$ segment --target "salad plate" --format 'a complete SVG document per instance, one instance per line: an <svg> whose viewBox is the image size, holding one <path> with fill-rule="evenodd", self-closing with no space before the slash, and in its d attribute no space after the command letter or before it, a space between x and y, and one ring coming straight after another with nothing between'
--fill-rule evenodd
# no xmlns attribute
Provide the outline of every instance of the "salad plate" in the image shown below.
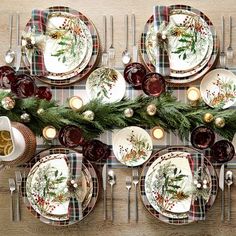
<svg viewBox="0 0 236 236"><path fill-rule="evenodd" d="M235 104L236 100L236 77L231 71L223 69L215 69L206 74L202 80L200 85L200 89L201 95L205 103L209 106L213 108L220 108L225 109Z"/></svg>
<svg viewBox="0 0 236 236"><path fill-rule="evenodd" d="M114 153L117 159L123 164L129 166L137 166L141 165L148 160L151 155L152 151L152 140L149 134L143 129L139 127L134 126L130 126L125 128L124 128L115 133L112 140L113 150Z"/></svg>

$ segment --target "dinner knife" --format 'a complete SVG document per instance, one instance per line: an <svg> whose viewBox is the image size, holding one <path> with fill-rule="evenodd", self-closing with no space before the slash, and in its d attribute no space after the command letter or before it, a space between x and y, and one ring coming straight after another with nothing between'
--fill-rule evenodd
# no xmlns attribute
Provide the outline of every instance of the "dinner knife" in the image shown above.
<svg viewBox="0 0 236 236"><path fill-rule="evenodd" d="M16 55L15 71L18 71L20 67L21 61L21 47L20 32L20 17L19 13L17 13L16 20L16 30L17 34L16 36L17 40Z"/></svg>
<svg viewBox="0 0 236 236"><path fill-rule="evenodd" d="M133 39L131 40L133 40L132 44L134 45L132 47L133 51L133 62L138 62L138 48L136 44L136 23L135 14L132 14L131 23L132 21L132 35Z"/></svg>
<svg viewBox="0 0 236 236"><path fill-rule="evenodd" d="M221 204L221 221L224 222L224 168L225 170L224 166L225 167L223 163L220 170L219 179L219 187L222 191Z"/></svg>
<svg viewBox="0 0 236 236"><path fill-rule="evenodd" d="M104 198L103 196L104 202L104 207L103 205L104 211L104 220L108 219L107 218L107 198L106 200L107 195L106 188L107 190L106 186L107 182L107 164L104 164L102 172L103 186L103 190Z"/></svg>

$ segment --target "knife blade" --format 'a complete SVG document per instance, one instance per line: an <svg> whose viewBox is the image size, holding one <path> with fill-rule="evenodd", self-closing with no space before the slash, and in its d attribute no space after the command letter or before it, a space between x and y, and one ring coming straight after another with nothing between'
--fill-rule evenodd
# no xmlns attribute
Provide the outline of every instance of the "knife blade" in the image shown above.
<svg viewBox="0 0 236 236"><path fill-rule="evenodd" d="M17 38L16 36L17 40L16 55L15 71L18 71L20 67L21 61L21 54L22 56L21 48L20 33L20 17L19 13L17 13L16 22L16 28L17 36L16 34Z"/></svg>
<svg viewBox="0 0 236 236"><path fill-rule="evenodd" d="M221 220L223 223L224 219L224 171L225 167L223 163L220 169L219 180L219 187L222 191L221 204Z"/></svg>
<svg viewBox="0 0 236 236"><path fill-rule="evenodd" d="M104 220L108 219L107 218L107 203L106 199L107 195L106 191L107 189L106 183L107 185L107 164L104 164L102 172L103 187L104 201L104 207L103 205L104 211Z"/></svg>

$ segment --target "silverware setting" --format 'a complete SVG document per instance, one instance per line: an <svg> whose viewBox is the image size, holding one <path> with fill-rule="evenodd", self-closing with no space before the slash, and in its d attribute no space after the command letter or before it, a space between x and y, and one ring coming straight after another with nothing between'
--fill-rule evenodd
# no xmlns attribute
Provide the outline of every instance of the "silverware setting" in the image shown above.
<svg viewBox="0 0 236 236"><path fill-rule="evenodd" d="M21 220L20 203L20 194L21 190L20 192L22 182L22 178L21 173L20 171L15 171L16 182L17 186L17 194L16 209L16 220L19 221Z"/></svg>
<svg viewBox="0 0 236 236"><path fill-rule="evenodd" d="M228 170L225 175L225 182L228 187L228 209L227 213L228 211L228 216L227 220L230 221L231 217L231 186L233 183L233 175L232 171Z"/></svg>
<svg viewBox="0 0 236 236"><path fill-rule="evenodd" d="M131 18L132 30L132 41L133 57L133 62L138 62L138 46L136 44L136 21L135 14L132 14Z"/></svg>
<svg viewBox="0 0 236 236"><path fill-rule="evenodd" d="M21 55L22 57L21 47L20 32L20 15L21 14L17 13L16 20L16 35L17 41L16 54L15 67L15 71L18 71L20 67L21 61Z"/></svg>
<svg viewBox="0 0 236 236"><path fill-rule="evenodd" d="M111 44L108 50L109 64L109 65L112 69L114 67L115 55L114 40L114 30L113 17L111 14L110 19L110 36Z"/></svg>
<svg viewBox="0 0 236 236"><path fill-rule="evenodd" d="M221 193L221 222L224 222L224 207L225 209L224 202L224 179L225 181L224 172L225 166L223 163L220 170L219 179L219 188L220 188L222 192Z"/></svg>
<svg viewBox="0 0 236 236"><path fill-rule="evenodd" d="M126 187L128 191L126 192L128 193L127 198L127 205L128 203L127 208L127 212L128 222L130 219L130 191L132 187L132 180L130 176L127 176L126 179Z"/></svg>
<svg viewBox="0 0 236 236"><path fill-rule="evenodd" d="M131 56L128 50L128 15L125 15L124 21L125 23L125 49L122 54L122 61L124 65L127 65L131 60Z"/></svg>
<svg viewBox="0 0 236 236"><path fill-rule="evenodd" d="M220 59L219 57L220 62L220 66L223 68L227 67L226 66L226 57L224 49L225 51L225 20L223 15L222 17L222 41L221 46Z"/></svg>
<svg viewBox="0 0 236 236"><path fill-rule="evenodd" d="M13 178L9 178L8 183L9 181L9 187L11 194L11 207L10 205L11 213L11 220L14 221L14 208L13 204L14 206L13 201L13 192L14 192L16 188L15 184L15 180Z"/></svg>
<svg viewBox="0 0 236 236"><path fill-rule="evenodd" d="M6 53L5 56L5 61L7 64L11 64L14 61L15 57L15 53L12 49L12 35L13 19L13 15L12 13L9 17L9 48Z"/></svg>
<svg viewBox="0 0 236 236"><path fill-rule="evenodd" d="M108 66L108 60L107 45L107 20L106 16L103 16L103 37L104 43L103 41L104 46L103 44L102 60L102 66L106 66L104 67Z"/></svg>
<svg viewBox="0 0 236 236"><path fill-rule="evenodd" d="M134 181L132 181L135 188L135 219L137 223L138 221L138 193L137 189L139 181L139 175L138 170L139 169L135 168L132 170L133 180Z"/></svg>
<svg viewBox="0 0 236 236"><path fill-rule="evenodd" d="M108 219L107 218L107 186L106 188L107 180L107 164L104 164L102 172L103 188L103 204L104 216L104 220Z"/></svg>
<svg viewBox="0 0 236 236"><path fill-rule="evenodd" d="M233 55L232 40L232 16L230 16L229 19L229 45L226 51L226 56L228 60L232 60L234 55Z"/></svg>
<svg viewBox="0 0 236 236"><path fill-rule="evenodd" d="M113 170L109 170L108 173L108 183L110 184L111 188L111 220L113 223L114 219L114 201L113 192L113 188L116 183L116 176Z"/></svg>

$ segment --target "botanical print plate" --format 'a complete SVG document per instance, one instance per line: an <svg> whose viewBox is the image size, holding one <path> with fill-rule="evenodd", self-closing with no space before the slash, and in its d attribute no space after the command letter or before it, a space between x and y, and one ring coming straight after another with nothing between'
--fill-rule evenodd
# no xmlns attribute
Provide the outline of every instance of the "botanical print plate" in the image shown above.
<svg viewBox="0 0 236 236"><path fill-rule="evenodd" d="M52 14L49 18L47 23L47 27L44 51L44 60L46 68L49 72L56 73L66 73L71 71L77 67L81 63L84 58L87 51L87 40L86 36L84 32L84 25L82 21L78 21L73 15Z"/></svg>
<svg viewBox="0 0 236 236"><path fill-rule="evenodd" d="M172 196L175 194L176 190L185 190L180 194L175 195L181 199L178 203L184 200L185 195L189 193L189 186L186 188L179 184L179 179L184 178L183 173L187 174L189 170L185 161L181 160L175 161L175 158L184 158L190 157L201 161L198 163L198 168L194 169L194 175L192 169L192 183L189 185L192 186L191 194L193 199L197 196L202 196L206 203L205 208L206 211L212 206L216 198L218 186L217 175L213 166L204 156L195 149L188 147L174 146L159 150L145 163L140 176L140 188L142 201L147 210L156 218L163 222L170 224L179 225L187 224L195 221L195 218L190 216L188 212L177 213L173 211L173 207L170 211L163 208L163 204L166 207L166 203L161 200L160 196L164 195L156 196L156 192L160 193L163 190L159 188L159 181L165 185L164 179L169 182L170 176L173 180L173 177L177 178L177 185L173 184L168 190ZM199 177L199 172L202 179L207 181L207 188L198 189L195 184L195 180ZM161 177L162 174L167 172L171 173L167 175L163 175L163 180ZM189 165L193 162L189 161ZM199 167L203 165L203 169ZM173 172L169 170L173 168ZM177 168L173 166L171 165L174 164ZM187 209L186 206L183 211Z"/></svg>
<svg viewBox="0 0 236 236"><path fill-rule="evenodd" d="M45 48L44 59L47 61L46 66L50 73L46 76L37 76L38 79L46 83L58 86L66 86L84 78L88 75L97 63L100 47L97 30L91 21L81 13L73 9L66 7L55 6L48 9L49 11L49 21L47 31L50 31L45 35L37 39L38 43ZM57 25L62 24L62 20L66 20L66 24L69 24L73 31L68 33L72 38L65 36L62 29L54 31L55 25L50 26L50 22L54 23L56 20ZM31 66L32 50L28 49L24 46L22 47L23 53L23 59L24 63L29 70ZM25 37L33 37L33 33L31 21L28 21L25 31L22 36L23 42ZM75 35L80 35L76 37Z"/></svg>
<svg viewBox="0 0 236 236"><path fill-rule="evenodd" d="M189 76L196 73L200 70L206 65L210 58L212 54L213 48L213 39L212 34L209 27L203 19L199 16L189 11L183 10L173 11L170 17L170 22L168 26L169 42L169 53L171 73L170 75L176 77L182 77ZM148 57L151 63L154 65L156 64L157 44L156 37L156 33L152 22L147 32L146 40L145 45ZM199 27L199 23L202 29L201 33L197 33L198 37L198 41L196 43L193 39L192 45L195 45L193 49L196 53L192 53L190 48L184 45L188 41L190 42L191 40L185 38L192 38L195 31L190 30L190 35L187 31L189 31L188 27L185 31L181 30L182 26L180 27L176 26L176 24L180 25L186 18L188 22L192 19L195 24L195 27ZM200 37L203 35L205 37ZM204 44L204 47L201 45ZM182 27L185 29L186 27Z"/></svg>
<svg viewBox="0 0 236 236"><path fill-rule="evenodd" d="M76 16L68 13L56 12L58 13L51 13L48 18L47 29L44 35L34 35L32 28L28 28L28 32L24 33L22 43L30 37L35 37L35 41L42 45L43 45L44 62L47 70L49 73L48 78L53 79L62 79L62 77L55 76L54 74L64 76L70 74L78 67L81 70L86 66L91 56L92 52L92 37L90 32L88 28L83 21L79 20ZM31 65L32 58L32 50L27 47L24 47L25 52L28 60Z"/></svg>
<svg viewBox="0 0 236 236"><path fill-rule="evenodd" d="M115 133L112 140L113 150L114 154L119 161L123 164L129 166L138 166L143 164L151 156L152 150L152 140L149 134L143 129L139 127L134 126L130 126L122 129Z"/></svg>
<svg viewBox="0 0 236 236"><path fill-rule="evenodd" d="M159 211L159 209L164 211L168 211L174 213L184 213L189 211L192 197L191 188L192 178L193 180L191 169L189 165L188 157L189 153L179 152L172 152L160 157L161 161L157 160L151 165L147 173L147 176L145 180L145 185L147 197L150 201L154 208Z"/></svg>
<svg viewBox="0 0 236 236"><path fill-rule="evenodd" d="M27 178L26 187L26 193L29 201L31 205L37 213L43 216L48 219L56 221L57 220L61 221L69 219L68 213L69 199L70 195L68 191L67 181L69 177L69 172L68 165L65 159L66 155L62 154L53 154L43 158L33 166ZM77 192L79 198L84 200L82 206L84 210L87 206L92 196L92 189L91 178L88 170L83 168L80 184L81 186Z"/></svg>
<svg viewBox="0 0 236 236"><path fill-rule="evenodd" d="M203 76L214 64L217 58L219 50L219 41L217 37L215 29L212 23L207 16L198 10L186 5L171 5L169 7L171 12L176 13L181 12L179 13L183 14L187 13L193 16L200 16L199 20L204 27L205 32L207 32L208 36L209 43L208 48L206 54L204 52L204 56L203 61L199 59L200 63L197 63L197 66L191 65L192 69L188 70L171 70L170 77L166 77L165 80L170 83L176 84L177 85L191 82ZM148 20L144 28L143 32L141 36L140 47L140 52L141 58L146 67L150 71L155 72L156 45L155 38L155 34L153 24L153 14Z"/></svg>
<svg viewBox="0 0 236 236"><path fill-rule="evenodd" d="M23 200L25 204L31 213L42 222L50 225L57 226L66 226L74 224L78 222L88 216L93 210L96 204L98 198L99 190L99 183L97 173L92 165L87 159L83 158L82 168L82 172L86 179L87 193L83 202L82 203L83 210L83 214L81 218L76 219L56 220L49 218L53 216L45 216L38 213L34 208L28 198L26 184L27 186L28 176L27 178L23 176L22 183L22 194ZM68 148L56 147L58 148L53 148L44 150L40 152L33 158L28 162L24 165L26 173L30 170L30 174L32 168L37 169L36 164L37 162L40 168L40 162L46 158L44 157L51 157L52 155L63 156L70 154L78 154L76 151ZM75 204L74 209L77 209ZM58 215L56 218L58 219Z"/></svg>
<svg viewBox="0 0 236 236"><path fill-rule="evenodd" d="M120 72L114 69L109 68L105 67L101 67L92 72L88 78L87 77L86 85L86 89L88 96L90 100L95 99L100 99L102 102L107 103L117 102L121 100L124 96L125 95L126 85L124 77L122 76Z"/></svg>
<svg viewBox="0 0 236 236"><path fill-rule="evenodd" d="M216 69L212 71L205 75L201 82L200 87L201 96L206 104L213 108L220 108L225 109L235 104L236 100L236 77L231 71L223 69Z"/></svg>

